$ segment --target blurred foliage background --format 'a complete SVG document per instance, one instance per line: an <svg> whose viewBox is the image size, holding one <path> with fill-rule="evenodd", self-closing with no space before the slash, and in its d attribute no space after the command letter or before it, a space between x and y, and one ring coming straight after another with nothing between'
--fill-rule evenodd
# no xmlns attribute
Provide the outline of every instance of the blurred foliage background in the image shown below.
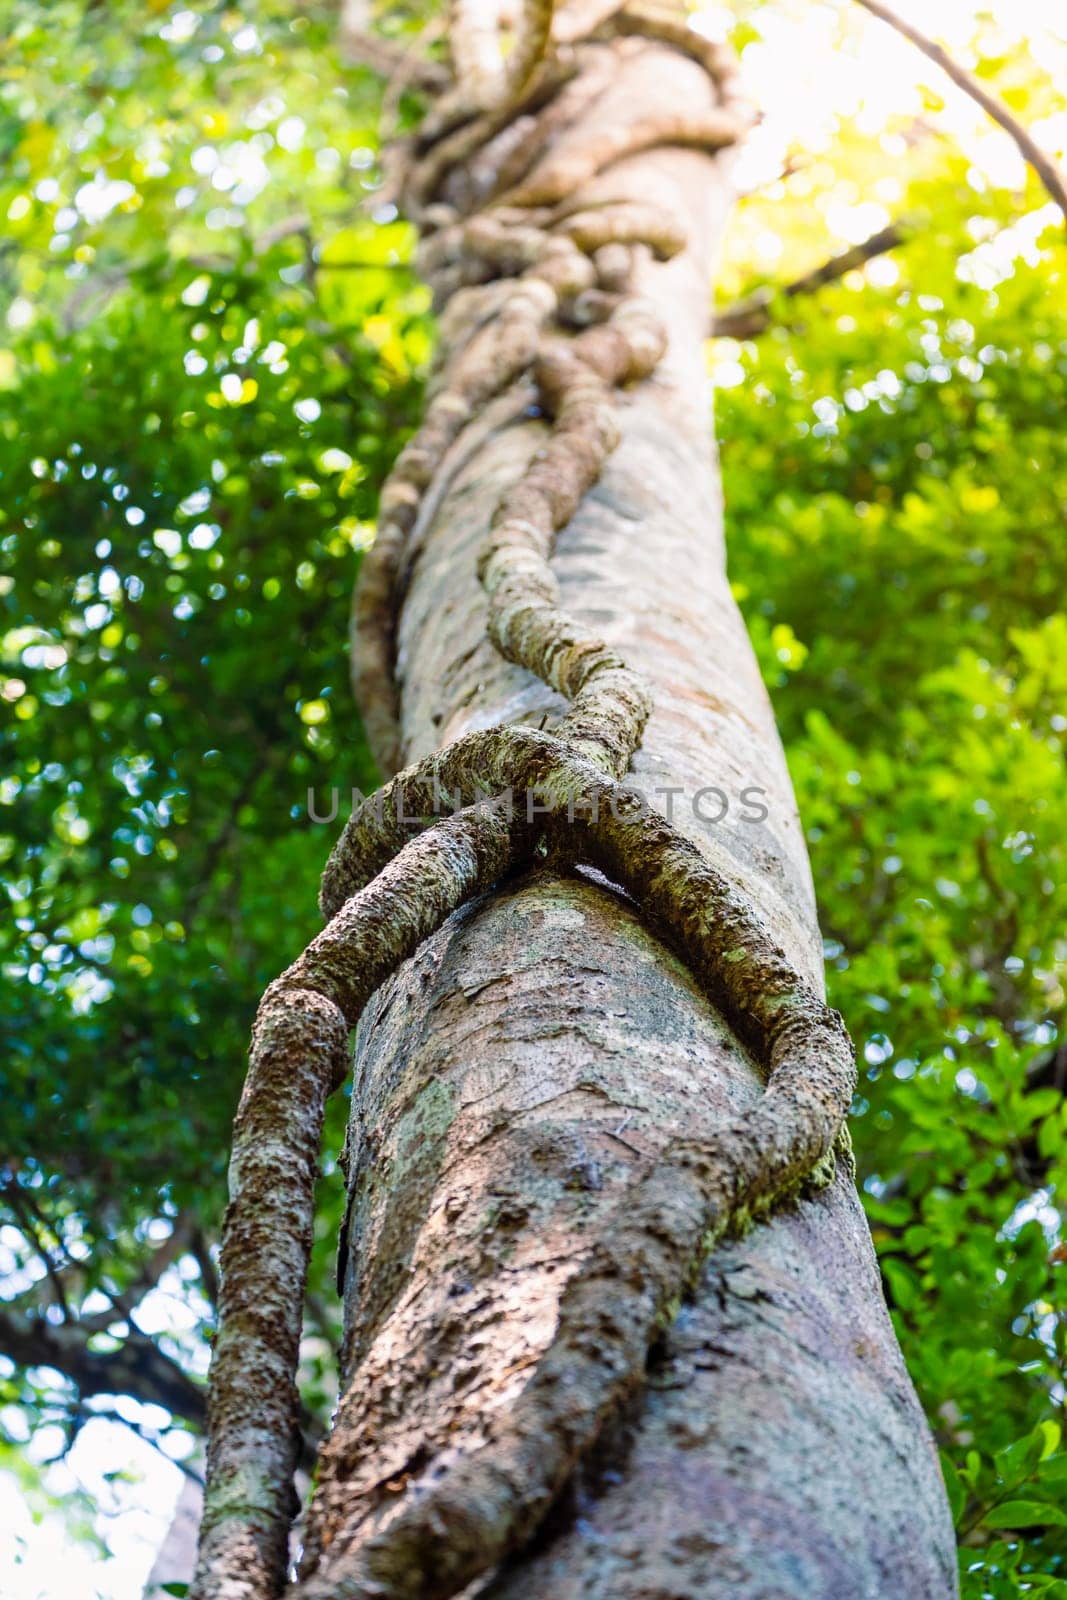
<svg viewBox="0 0 1067 1600"><path fill-rule="evenodd" d="M5 887L0 1275L0 1464L38 1520L62 1500L67 1536L96 1541L103 1585L118 1525L103 1514L102 1481L122 1512L129 1460L116 1420L195 1473L228 1136L258 993L317 927L316 882L333 831L308 820L308 792L371 788L376 779L346 684L347 603L384 472L416 418L433 332L406 225L376 201L379 82L334 57L332 5L8 2L0 106L0 646L0 853ZM900 1340L944 1454L967 1598L1067 1594L1067 1456L1059 1444L1067 1352L1067 1247L1061 1237L1067 1066L1064 1032L1067 594L1067 306L1063 220L1011 151L916 58L906 94L892 77L893 44L840 6L769 0L732 7L733 36L770 113L752 153L719 287L721 300L789 280L892 220L906 227L905 244L813 296L773 297L771 326L758 339L711 343L733 578L774 697L813 857L833 1000L844 1012L862 1056L854 1129L862 1187ZM1067 30L1033 5L969 17L958 51L1053 149L1067 144L1067 114L1050 89ZM333 1398L333 1252L342 1186L326 1154L303 1375L308 1412L324 1424ZM801 36L827 67L787 105L775 87ZM889 73L889 99L870 88L872 61ZM339 1148L344 1108L337 1104L328 1152Z"/></svg>

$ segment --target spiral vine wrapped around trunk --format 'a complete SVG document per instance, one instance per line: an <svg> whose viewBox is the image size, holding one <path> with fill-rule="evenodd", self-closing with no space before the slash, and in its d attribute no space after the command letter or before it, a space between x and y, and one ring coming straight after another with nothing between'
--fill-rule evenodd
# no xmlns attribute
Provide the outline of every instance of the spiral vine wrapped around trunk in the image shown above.
<svg viewBox="0 0 1067 1600"><path fill-rule="evenodd" d="M343 1432L324 1448L297 1593L309 1600L447 1600L528 1540L605 1424L640 1380L648 1349L719 1237L823 1175L851 1100L855 1066L844 1026L795 971L737 887L623 781L651 708L649 686L584 620L563 612L550 562L555 538L593 486L618 438L617 397L653 374L667 342L654 309L632 287L637 252L668 258L686 245L685 219L652 205L586 192L617 160L657 145L724 149L750 124L729 56L668 11L637 4L566 9L554 21L544 0L526 0L509 55L477 6L462 0L453 14L453 81L443 89L405 155L403 202L423 233L418 260L442 314L442 354L427 414L382 491L378 536L364 562L353 611L353 675L374 752L389 773L401 766L395 626L431 486L473 415L509 394L521 411L534 403L550 425L546 443L500 502L478 559L490 638L502 655L534 673L570 703L551 730L504 726L469 735L398 774L350 818L323 875L324 930L262 998L235 1132L218 1341L212 1370L206 1507L194 1594L198 1600L270 1600L285 1589L298 1438L295 1374L324 1103L345 1075L348 1035L372 993L458 907L541 850L561 866L591 865L625 890L677 951L766 1067L766 1090L756 1105L703 1140L675 1140L647 1170L562 1291L556 1334L513 1403L489 1420L483 1444L340 1539L351 1462ZM583 142L566 133L610 78L613 57L638 41L688 55L715 83L716 107L703 116L641 115ZM512 797L536 791L547 808L534 819ZM441 791L462 802L452 816L439 817ZM521 142L508 135L518 107L526 120Z"/></svg>

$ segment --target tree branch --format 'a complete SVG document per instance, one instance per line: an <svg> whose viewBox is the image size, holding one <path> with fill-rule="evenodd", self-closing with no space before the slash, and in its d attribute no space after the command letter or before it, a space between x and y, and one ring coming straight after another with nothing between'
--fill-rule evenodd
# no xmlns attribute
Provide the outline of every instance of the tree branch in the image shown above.
<svg viewBox="0 0 1067 1600"><path fill-rule="evenodd" d="M334 261L316 261L316 271L325 272L375 271L397 272L415 275L412 263L399 261L393 262L380 262L371 260L346 259Z"/></svg>
<svg viewBox="0 0 1067 1600"><path fill-rule="evenodd" d="M778 296L790 298L815 291L857 269L873 258L896 248L908 239L906 224L896 221L860 243L830 258L823 264L781 287L763 287L717 314L712 323L712 336L742 339L755 337L765 332L773 319L773 303Z"/></svg>
<svg viewBox="0 0 1067 1600"><path fill-rule="evenodd" d="M18 1220L18 1226L45 1270L47 1286L51 1288L54 1302L62 1312L65 1320L69 1320L70 1312L61 1271L42 1239L41 1235L51 1230L32 1197L18 1182L14 1177L3 1185L3 1192Z"/></svg>
<svg viewBox="0 0 1067 1600"><path fill-rule="evenodd" d="M369 14L363 5L346 0L342 6L338 38L342 59L351 64L364 66L390 80L399 73L414 90L441 92L451 80L448 70L440 63L420 57L416 52L395 41L368 31Z"/></svg>
<svg viewBox="0 0 1067 1600"><path fill-rule="evenodd" d="M219 1282L217 1269L211 1256L209 1243L202 1230L198 1229L194 1232L190 1248L200 1273L202 1292L213 1308L217 1307L219 1295Z"/></svg>
<svg viewBox="0 0 1067 1600"><path fill-rule="evenodd" d="M45 1319L0 1306L0 1350L19 1365L52 1367L75 1384L82 1398L103 1394L127 1395L143 1403L157 1404L199 1427L204 1423L206 1407L204 1390L147 1336L133 1327L117 1350L107 1352L90 1350L86 1332L75 1323L52 1324Z"/></svg>
<svg viewBox="0 0 1067 1600"><path fill-rule="evenodd" d="M81 1326L98 1328L116 1320L118 1316L129 1318L140 1301L155 1288L164 1272L190 1248L193 1231L191 1219L183 1215L175 1218L171 1233L142 1263L130 1284L115 1294L102 1287L102 1292L108 1295L114 1309L91 1318L80 1318Z"/></svg>
<svg viewBox="0 0 1067 1600"><path fill-rule="evenodd" d="M130 1283L124 1288L112 1290L102 1281L97 1287L111 1302L105 1311L87 1314L78 1312L77 1303L88 1289L84 1263L68 1258L59 1266L48 1254L27 1219L32 1215L40 1232L58 1233L39 1207L33 1204L29 1192L13 1181L2 1189L17 1219L16 1223L46 1268L46 1276L7 1302L9 1309L17 1315L37 1316L43 1305L57 1305L62 1312L65 1322L78 1326L84 1339L122 1318L128 1318L145 1295L155 1288L164 1271L191 1246L192 1222L186 1215L177 1216L169 1236L140 1262Z"/></svg>
<svg viewBox="0 0 1067 1600"><path fill-rule="evenodd" d="M998 98L991 94L974 74L959 64L945 49L902 18L880 0L857 0L858 4L906 38L938 65L957 86L972 99L1012 138L1025 161L1031 166L1067 220L1067 179L1052 156L1038 145L1027 129Z"/></svg>

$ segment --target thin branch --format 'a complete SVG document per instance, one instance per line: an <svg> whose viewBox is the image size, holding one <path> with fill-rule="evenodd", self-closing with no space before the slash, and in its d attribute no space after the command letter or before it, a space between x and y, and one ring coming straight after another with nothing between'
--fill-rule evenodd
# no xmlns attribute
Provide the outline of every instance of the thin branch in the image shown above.
<svg viewBox="0 0 1067 1600"><path fill-rule="evenodd" d="M450 83L450 73L439 63L419 57L417 53L394 41L368 31L359 24L362 19L354 19L356 8L345 4L337 40L342 58L347 64L364 66L390 80L399 75L414 90L439 93Z"/></svg>
<svg viewBox="0 0 1067 1600"><path fill-rule="evenodd" d="M254 240L252 246L253 254L258 257L266 253L277 244L294 235L309 235L312 227L311 217L304 213L298 213L281 220L267 229Z"/></svg>
<svg viewBox="0 0 1067 1600"><path fill-rule="evenodd" d="M774 301L780 296L790 298L813 292L857 269L875 257L895 249L908 239L906 224L896 222L887 226L860 243L830 258L819 266L780 288L763 287L714 316L712 327L712 336L739 339L756 337L764 332L772 322Z"/></svg>
<svg viewBox="0 0 1067 1600"><path fill-rule="evenodd" d="M171 1465L175 1466L194 1484L202 1490L204 1482L203 1471L196 1468L197 1453L186 1459L176 1458L163 1448L161 1430L153 1429L138 1421L132 1420L129 1415L109 1406L99 1406L83 1413L79 1422L79 1429L88 1422L100 1418L121 1423L161 1454Z"/></svg>
<svg viewBox="0 0 1067 1600"><path fill-rule="evenodd" d="M211 1255L208 1241L202 1230L198 1229L194 1232L190 1247L191 1252L200 1272L201 1288L205 1298L213 1308L217 1308L219 1296L219 1281L217 1268Z"/></svg>
<svg viewBox="0 0 1067 1600"><path fill-rule="evenodd" d="M193 1231L192 1220L183 1214L175 1219L170 1235L142 1262L131 1284L119 1291L113 1292L102 1286L102 1292L106 1294L111 1302L111 1310L78 1319L82 1327L88 1329L106 1328L119 1317L130 1318L141 1300L156 1287L164 1272L190 1248Z"/></svg>
<svg viewBox="0 0 1067 1600"><path fill-rule="evenodd" d="M139 1401L160 1405L197 1426L203 1426L206 1410L204 1390L149 1338L134 1327L116 1350L110 1352L90 1350L86 1332L74 1323L55 1325L42 1318L15 1312L11 1307L1 1307L0 1312L0 1351L21 1366L52 1367L74 1383L83 1398L104 1394L128 1395Z"/></svg>
<svg viewBox="0 0 1067 1600"><path fill-rule="evenodd" d="M1035 141L1028 130L1001 101L989 92L974 74L962 66L940 45L902 18L880 0L856 0L864 8L910 41L945 72L956 85L973 100L1012 138L1025 161L1031 166L1067 220L1067 179L1054 158Z"/></svg>
<svg viewBox="0 0 1067 1600"><path fill-rule="evenodd" d="M114 295L143 273L155 272L164 262L173 269L185 269L212 274L237 271L241 264L239 258L218 252L197 253L171 258L157 253L137 261L126 261L101 268L79 283L60 310L63 329L68 333L78 331L106 309ZM251 255L258 261L274 247L288 238L297 237L303 239L306 255L315 249L310 220L305 214L299 213L280 220L251 241ZM389 270L406 270L402 264L368 262L352 262L352 268L361 267ZM67 264L53 257L41 257L41 266L65 268ZM349 263L316 263L321 270L346 269ZM377 203L380 195L370 197Z"/></svg>
<svg viewBox="0 0 1067 1600"><path fill-rule="evenodd" d="M18 1226L45 1270L47 1284L51 1289L54 1300L66 1321L70 1320L70 1310L60 1269L40 1235L50 1233L62 1244L59 1234L49 1225L30 1194L13 1177L3 1184L3 1192L18 1220Z"/></svg>
<svg viewBox="0 0 1067 1600"><path fill-rule="evenodd" d="M419 68L427 61L425 50L437 44L447 34L447 18L439 17L423 25L408 51L406 59L402 59L386 83L382 101L379 128L379 144L382 149L398 135L402 102L405 95L418 88Z"/></svg>
<svg viewBox="0 0 1067 1600"><path fill-rule="evenodd" d="M414 268L411 263L402 261L388 262L354 259L342 260L319 260L315 263L317 272L378 271L393 272L414 275Z"/></svg>

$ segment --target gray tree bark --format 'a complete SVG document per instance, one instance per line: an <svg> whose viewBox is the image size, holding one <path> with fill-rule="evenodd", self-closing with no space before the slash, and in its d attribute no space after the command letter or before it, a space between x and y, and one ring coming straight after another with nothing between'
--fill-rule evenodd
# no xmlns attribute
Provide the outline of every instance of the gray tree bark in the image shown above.
<svg viewBox="0 0 1067 1600"><path fill-rule="evenodd" d="M376 995L359 1028L350 1134L350 1222L346 1252L343 1422L349 1441L351 1505L366 1501L368 1528L392 1499L417 1490L481 1441L485 1418L509 1402L552 1337L560 1290L610 1210L672 1136L709 1131L760 1094L760 1077L747 1051L630 901L593 873L560 877L538 866L457 913ZM653 1353L642 1396L612 1427L533 1546L477 1591L504 1600L579 1596L844 1600L956 1594L954 1542L935 1451L886 1313L870 1240L851 1176L840 1162L835 1182L715 1251L693 1295ZM633 781L743 888L798 970L820 987L822 960L809 864L771 708L727 580L704 354L715 253L730 201L729 160L674 148L646 150L613 165L592 185L606 198L650 200L688 218L690 247L668 263L643 262L642 281L671 334L667 359L624 403L622 442L559 542L555 562L566 610L590 620L653 685L656 707L632 766ZM485 635L485 600L474 566L494 508L546 437L544 423L523 415L520 391L470 421L425 500L401 623L399 667L406 760L414 760L468 732L506 722L536 723L562 706L543 683L503 660ZM651 105L704 110L710 86L693 62L653 44L624 51L611 86L573 130L575 139L632 120Z"/></svg>

